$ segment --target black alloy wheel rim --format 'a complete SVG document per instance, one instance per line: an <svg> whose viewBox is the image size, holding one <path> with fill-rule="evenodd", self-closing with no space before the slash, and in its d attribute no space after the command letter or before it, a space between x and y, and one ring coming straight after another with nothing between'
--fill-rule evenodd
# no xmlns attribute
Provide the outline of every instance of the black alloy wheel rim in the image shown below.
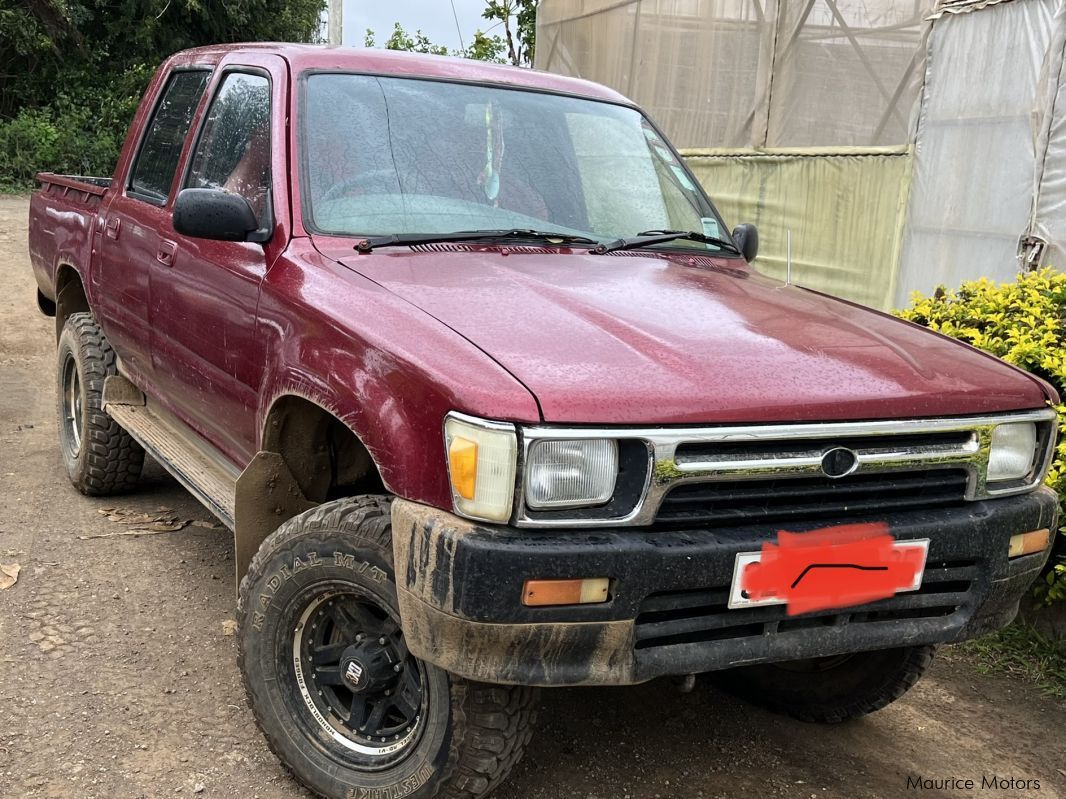
<svg viewBox="0 0 1066 799"><path fill-rule="evenodd" d="M427 681L424 666L408 652L399 623L372 598L351 592L319 594L307 607L296 627L293 650L297 682L303 700L316 724L343 748L344 757L363 767L375 769L391 766L403 759L417 741L425 715Z"/></svg>

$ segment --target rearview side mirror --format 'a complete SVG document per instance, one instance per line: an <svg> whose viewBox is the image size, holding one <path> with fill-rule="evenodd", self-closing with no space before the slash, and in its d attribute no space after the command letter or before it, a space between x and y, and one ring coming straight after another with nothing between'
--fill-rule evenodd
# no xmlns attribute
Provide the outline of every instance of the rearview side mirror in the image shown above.
<svg viewBox="0 0 1066 799"><path fill-rule="evenodd" d="M746 261L750 263L755 259L758 253L759 244L759 240L757 228L752 224L747 223L738 225L734 228L732 235L734 242Z"/></svg>
<svg viewBox="0 0 1066 799"><path fill-rule="evenodd" d="M245 241L258 229L259 225L251 206L243 196L215 189L187 188L179 192L173 209L173 225L177 232L190 237L226 241Z"/></svg>

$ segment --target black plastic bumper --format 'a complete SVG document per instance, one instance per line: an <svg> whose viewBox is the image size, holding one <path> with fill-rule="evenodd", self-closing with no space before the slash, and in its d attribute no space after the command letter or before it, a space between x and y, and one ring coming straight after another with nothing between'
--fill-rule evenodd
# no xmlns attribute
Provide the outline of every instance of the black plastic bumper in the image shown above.
<svg viewBox="0 0 1066 799"><path fill-rule="evenodd" d="M884 517L896 539L931 539L922 589L860 607L788 617L782 605L727 610L727 593L737 552L759 550L764 541L773 540L781 526L669 531L631 529L551 531L482 526L434 508L402 500L393 502L393 533L400 606L409 647L414 654L461 676L482 681L538 685L632 684L663 675L702 672L757 662L787 660L907 645L959 641L1007 625L1017 612L1019 600L1045 564L1048 551L1008 560L1008 538L1017 533L1055 527L1057 499L1052 491L1041 489L1030 494L938 510L897 513ZM611 599L599 605L529 608L520 603L525 579L611 578ZM822 524L788 526L792 531L827 526Z"/></svg>

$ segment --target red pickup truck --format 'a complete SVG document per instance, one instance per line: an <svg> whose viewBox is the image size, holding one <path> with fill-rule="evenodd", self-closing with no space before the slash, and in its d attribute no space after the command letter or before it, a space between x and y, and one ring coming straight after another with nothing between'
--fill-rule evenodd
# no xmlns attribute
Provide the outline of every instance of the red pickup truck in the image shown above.
<svg viewBox="0 0 1066 799"><path fill-rule="evenodd" d="M289 45L240 45L184 51L165 62L146 93L111 179L42 174L30 208L30 246L41 311L56 318L60 445L73 485L90 496L134 489L147 451L234 531L241 669L253 712L275 752L308 787L325 797L482 797L504 778L529 740L537 686L618 685L708 672L750 700L810 721L836 722L877 710L902 695L928 666L935 644L969 638L1006 624L1047 557L1058 502L1042 486L1056 435L1050 386L974 349L875 311L760 275L750 267L758 242L751 225L729 231L685 163L643 112L614 91L580 80L454 59Z"/></svg>

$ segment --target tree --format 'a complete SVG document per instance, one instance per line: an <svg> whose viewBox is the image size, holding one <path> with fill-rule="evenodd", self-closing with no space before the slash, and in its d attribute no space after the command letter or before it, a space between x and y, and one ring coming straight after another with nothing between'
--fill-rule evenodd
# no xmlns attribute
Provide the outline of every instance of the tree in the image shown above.
<svg viewBox="0 0 1066 799"><path fill-rule="evenodd" d="M400 23L396 21L393 32L384 44L385 49L405 51L437 55L449 55L499 63L505 63L504 54L507 46L500 36L489 36L477 29L470 44L466 49L450 50L445 46L432 43L426 35L419 29L413 35L407 32ZM376 32L369 28L365 30L364 45L369 48L376 47Z"/></svg>
<svg viewBox="0 0 1066 799"><path fill-rule="evenodd" d="M244 41L319 41L324 0L77 0L0 0L0 118L10 117L21 108L50 104L57 91L75 96L83 89L99 87L135 67L156 66L167 56L179 50L205 44Z"/></svg>
<svg viewBox="0 0 1066 799"><path fill-rule="evenodd" d="M0 0L0 185L23 186L36 170L45 168L102 174L109 173L141 96L155 68L174 51L205 44L246 41L319 41L325 0Z"/></svg>
<svg viewBox="0 0 1066 799"><path fill-rule="evenodd" d="M486 8L482 16L486 19L503 25L507 54L511 63L516 66L532 66L535 52L536 16L539 0L488 0Z"/></svg>
<svg viewBox="0 0 1066 799"><path fill-rule="evenodd" d="M467 58L500 64L505 62L504 54L507 46L500 36L488 36L479 29L475 31L474 38L464 54Z"/></svg>
<svg viewBox="0 0 1066 799"><path fill-rule="evenodd" d="M397 21L393 33L383 46L387 49L456 56L497 63L510 63L516 66L531 66L534 58L536 13L540 0L487 0L483 18L495 23L490 29L503 25L504 36L489 34L480 30L475 31L473 41L463 50L449 50L444 46L434 44L418 29L412 37ZM365 46L376 47L376 36L373 30L367 29L364 40Z"/></svg>
<svg viewBox="0 0 1066 799"><path fill-rule="evenodd" d="M448 47L434 44L423 33L419 28L413 36L407 33L400 23L396 21L394 31L385 44L385 49L407 51L436 55L450 55ZM368 39L373 42L373 32L368 30Z"/></svg>

